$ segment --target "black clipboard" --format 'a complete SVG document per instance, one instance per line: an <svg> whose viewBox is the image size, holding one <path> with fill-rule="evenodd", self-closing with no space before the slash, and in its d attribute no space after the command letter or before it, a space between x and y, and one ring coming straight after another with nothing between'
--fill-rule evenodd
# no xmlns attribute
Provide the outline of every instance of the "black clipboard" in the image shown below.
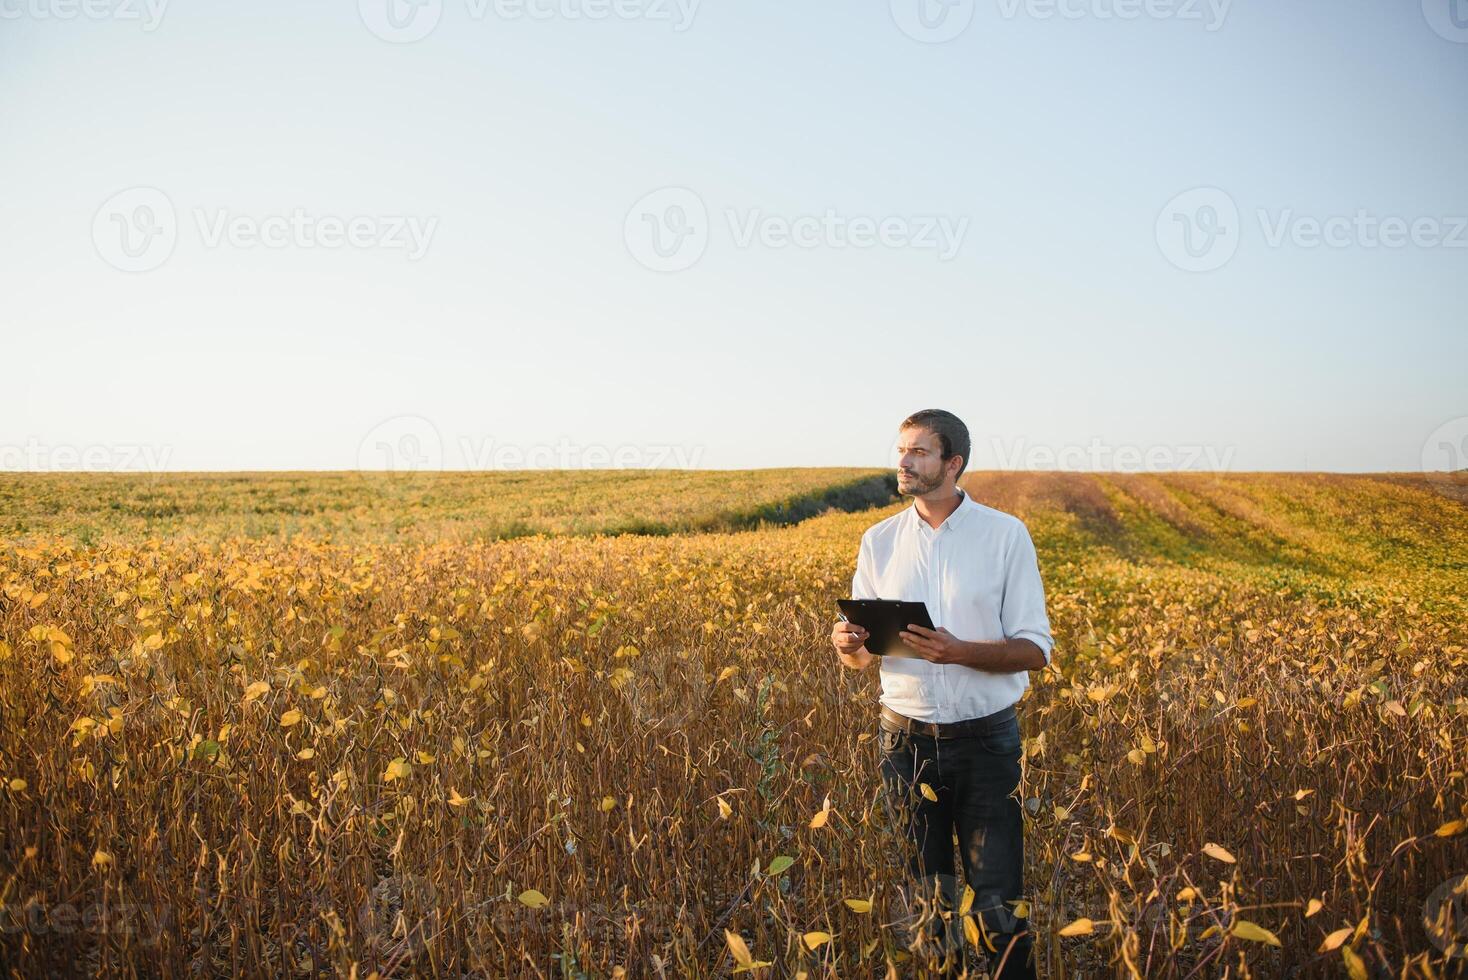
<svg viewBox="0 0 1468 980"><path fill-rule="evenodd" d="M911 622L929 629L934 627L924 602L880 599L837 599L842 619L867 629L868 635L865 645L868 652L876 655L913 658L919 656L904 644L898 636Z"/></svg>

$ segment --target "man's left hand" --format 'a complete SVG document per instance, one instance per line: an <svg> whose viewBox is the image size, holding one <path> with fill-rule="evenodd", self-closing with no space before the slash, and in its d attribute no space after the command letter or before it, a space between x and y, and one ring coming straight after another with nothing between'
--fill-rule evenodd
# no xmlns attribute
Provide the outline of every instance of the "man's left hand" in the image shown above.
<svg viewBox="0 0 1468 980"><path fill-rule="evenodd" d="M968 644L952 635L946 628L929 629L916 624L908 624L907 630L900 632L899 636L902 642L927 661L940 664L961 664L966 661Z"/></svg>

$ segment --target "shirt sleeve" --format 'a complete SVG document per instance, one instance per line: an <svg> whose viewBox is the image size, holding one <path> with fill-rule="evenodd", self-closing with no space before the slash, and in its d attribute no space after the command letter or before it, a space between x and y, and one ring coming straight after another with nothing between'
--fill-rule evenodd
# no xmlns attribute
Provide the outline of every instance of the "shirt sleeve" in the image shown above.
<svg viewBox="0 0 1468 980"><path fill-rule="evenodd" d="M875 589L872 571L872 558L867 538L863 536L860 544L856 568L851 587L851 598L858 599L872 599L879 598Z"/></svg>
<svg viewBox="0 0 1468 980"><path fill-rule="evenodd" d="M1021 524L1011 543L1007 556L1005 581L1001 611L1001 623L1006 639L1025 638L1039 646L1049 664L1054 643L1051 633L1045 606L1044 590L1038 566L1037 554L1027 529Z"/></svg>

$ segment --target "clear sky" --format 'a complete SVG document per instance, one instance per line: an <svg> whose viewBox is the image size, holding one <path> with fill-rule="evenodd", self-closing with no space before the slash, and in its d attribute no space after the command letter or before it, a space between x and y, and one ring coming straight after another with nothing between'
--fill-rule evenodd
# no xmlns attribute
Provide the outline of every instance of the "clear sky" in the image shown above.
<svg viewBox="0 0 1468 980"><path fill-rule="evenodd" d="M0 351L0 468L339 469L381 465L689 465L708 467L889 464L897 422L918 408L947 407L971 426L975 467L1419 470L1431 446L1468 440L1468 10L1462 0L813 0L250 0L0 0Z"/></svg>

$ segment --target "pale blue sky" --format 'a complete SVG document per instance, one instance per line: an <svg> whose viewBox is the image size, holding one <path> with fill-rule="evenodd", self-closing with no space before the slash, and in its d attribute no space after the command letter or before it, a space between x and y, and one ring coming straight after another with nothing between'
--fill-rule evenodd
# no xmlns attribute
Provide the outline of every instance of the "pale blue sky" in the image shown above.
<svg viewBox="0 0 1468 980"><path fill-rule="evenodd" d="M378 443L413 438L433 466L487 465L492 447L569 447L568 465L597 465L594 447L631 447L624 465L887 465L897 422L917 408L948 407L969 422L976 466L1115 468L1117 452L1151 453L1154 468L1418 470L1428 444L1468 437L1468 102L1468 34L1439 0L1239 0L1220 9L1195 0L1151 0L1158 16L1108 17L1129 0L1068 0L1053 17L1044 0L960 0L935 30L969 25L942 44L903 32L917 0L796 3L750 0L617 0L626 17L573 17L587 0L527 0L542 17L476 0L443 0L415 12L437 26L412 44L383 39L385 0L170 2L154 25L144 0L87 0L94 15L60 19L82 0L0 0L0 274L6 383L0 387L0 468L68 468L68 449L112 466L133 447L170 469L338 469L374 464ZM1239 212L1199 272L1169 235L1217 214L1167 212L1176 195L1201 187ZM139 272L118 249L141 187L162 191L177 231L172 253L143 252ZM278 248L212 239L219 220L279 232L293 212L309 223L364 218L359 246L292 230ZM648 269L652 229L682 227L662 205L690 192L707 213L673 271ZM808 248L780 242L782 222L831 211L841 223L890 220L891 240L859 247L821 227ZM1358 215L1419 225L1406 245L1367 247L1360 223L1336 227L1344 246L1310 245L1310 222ZM951 256L929 245L938 218L962 233Z"/></svg>

